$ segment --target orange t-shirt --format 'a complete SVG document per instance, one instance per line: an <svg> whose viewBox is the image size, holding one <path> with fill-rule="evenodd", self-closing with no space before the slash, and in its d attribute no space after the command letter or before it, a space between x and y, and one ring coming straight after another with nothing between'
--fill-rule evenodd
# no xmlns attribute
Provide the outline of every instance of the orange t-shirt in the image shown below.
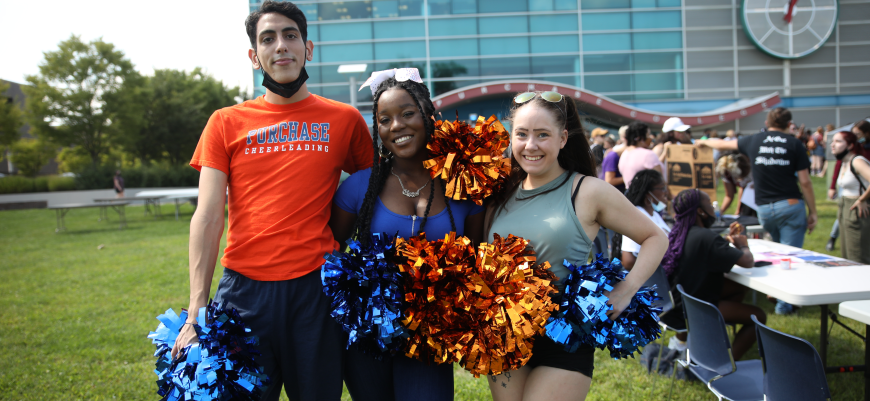
<svg viewBox="0 0 870 401"><path fill-rule="evenodd" d="M228 175L229 221L227 244L221 264L254 280L263 281L287 280L305 275L322 265L324 254L332 252L337 246L328 224L332 201L342 170L351 173L372 166L372 149L370 132L361 114L351 106L312 94L302 101L287 105L268 104L262 96L250 101L216 111L209 119L189 165L199 170L204 166L222 171Z"/></svg>

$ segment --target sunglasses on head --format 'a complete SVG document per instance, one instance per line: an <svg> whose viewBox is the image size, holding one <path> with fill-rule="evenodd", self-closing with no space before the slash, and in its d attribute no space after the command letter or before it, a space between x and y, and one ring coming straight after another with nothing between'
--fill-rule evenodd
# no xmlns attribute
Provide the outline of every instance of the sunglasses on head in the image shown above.
<svg viewBox="0 0 870 401"><path fill-rule="evenodd" d="M542 92L527 92L521 93L514 97L513 102L518 106L531 100L535 98L535 97L539 97L544 100L551 103L560 104L564 98L562 94L552 91L546 91ZM562 113L565 118L566 116L566 112L562 107L556 106Z"/></svg>

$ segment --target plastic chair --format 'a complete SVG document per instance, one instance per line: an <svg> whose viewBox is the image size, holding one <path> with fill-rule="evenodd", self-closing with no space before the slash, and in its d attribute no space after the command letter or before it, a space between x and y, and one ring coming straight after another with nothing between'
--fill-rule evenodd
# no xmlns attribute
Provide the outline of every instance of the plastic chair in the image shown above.
<svg viewBox="0 0 870 401"><path fill-rule="evenodd" d="M688 330L688 344L687 361L678 362L687 367L692 374L705 383L719 400L725 399L735 401L763 400L764 396L762 384L763 378L763 368L760 360L740 361L735 362L733 356L725 322L719 310L713 305L685 293L681 285L677 285L677 289L680 293Z"/></svg>
<svg viewBox="0 0 870 401"><path fill-rule="evenodd" d="M659 325L662 330L657 362L655 368L655 372L659 372L665 346L664 342L665 334L669 330L679 333L686 333L685 320L679 314L679 309L675 313L671 313L674 309L675 304L669 283L666 275L660 265L642 286L656 286L656 292L663 299L653 302L653 306L662 308ZM650 398L655 389L655 380L650 391Z"/></svg>
<svg viewBox="0 0 870 401"><path fill-rule="evenodd" d="M826 379L825 370L818 353L814 347L807 341L772 329L759 322L753 314L752 319L755 323L759 351L764 372L763 387L766 400L770 401L791 400L830 400L831 396Z"/></svg>

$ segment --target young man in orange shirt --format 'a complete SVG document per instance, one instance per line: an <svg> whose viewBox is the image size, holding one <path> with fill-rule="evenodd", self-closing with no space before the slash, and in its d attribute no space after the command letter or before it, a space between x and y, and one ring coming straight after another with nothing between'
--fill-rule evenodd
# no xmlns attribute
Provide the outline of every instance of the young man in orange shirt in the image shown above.
<svg viewBox="0 0 870 401"><path fill-rule="evenodd" d="M190 312L207 304L224 224L225 199L228 191L229 225L226 248L220 262L225 268L214 299L238 310L247 326L259 337L260 362L272 382L262 399L277 400L283 385L290 400L339 400L342 391L343 335L339 326L329 315L329 303L321 288L320 273L323 255L338 247L328 226L332 198L342 170L350 173L372 166L370 132L361 114L350 106L308 93L304 63L311 60L315 45L307 39L307 22L303 13L293 3L267 1L245 21L252 48L248 54L255 69L262 69L267 93L262 97L214 112L206 126L190 164L200 170L199 205L192 219L189 250L190 268ZM179 334L173 353L196 340L194 312Z"/></svg>

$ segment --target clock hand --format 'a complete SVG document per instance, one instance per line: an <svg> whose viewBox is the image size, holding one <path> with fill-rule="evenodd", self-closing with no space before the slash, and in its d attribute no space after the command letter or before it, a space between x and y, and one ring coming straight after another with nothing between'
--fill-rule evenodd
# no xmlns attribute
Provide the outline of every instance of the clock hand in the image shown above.
<svg viewBox="0 0 870 401"><path fill-rule="evenodd" d="M792 21L792 19L794 11L794 7L795 7L798 0L790 0L789 3L787 12L783 19L788 23L790 24Z"/></svg>

